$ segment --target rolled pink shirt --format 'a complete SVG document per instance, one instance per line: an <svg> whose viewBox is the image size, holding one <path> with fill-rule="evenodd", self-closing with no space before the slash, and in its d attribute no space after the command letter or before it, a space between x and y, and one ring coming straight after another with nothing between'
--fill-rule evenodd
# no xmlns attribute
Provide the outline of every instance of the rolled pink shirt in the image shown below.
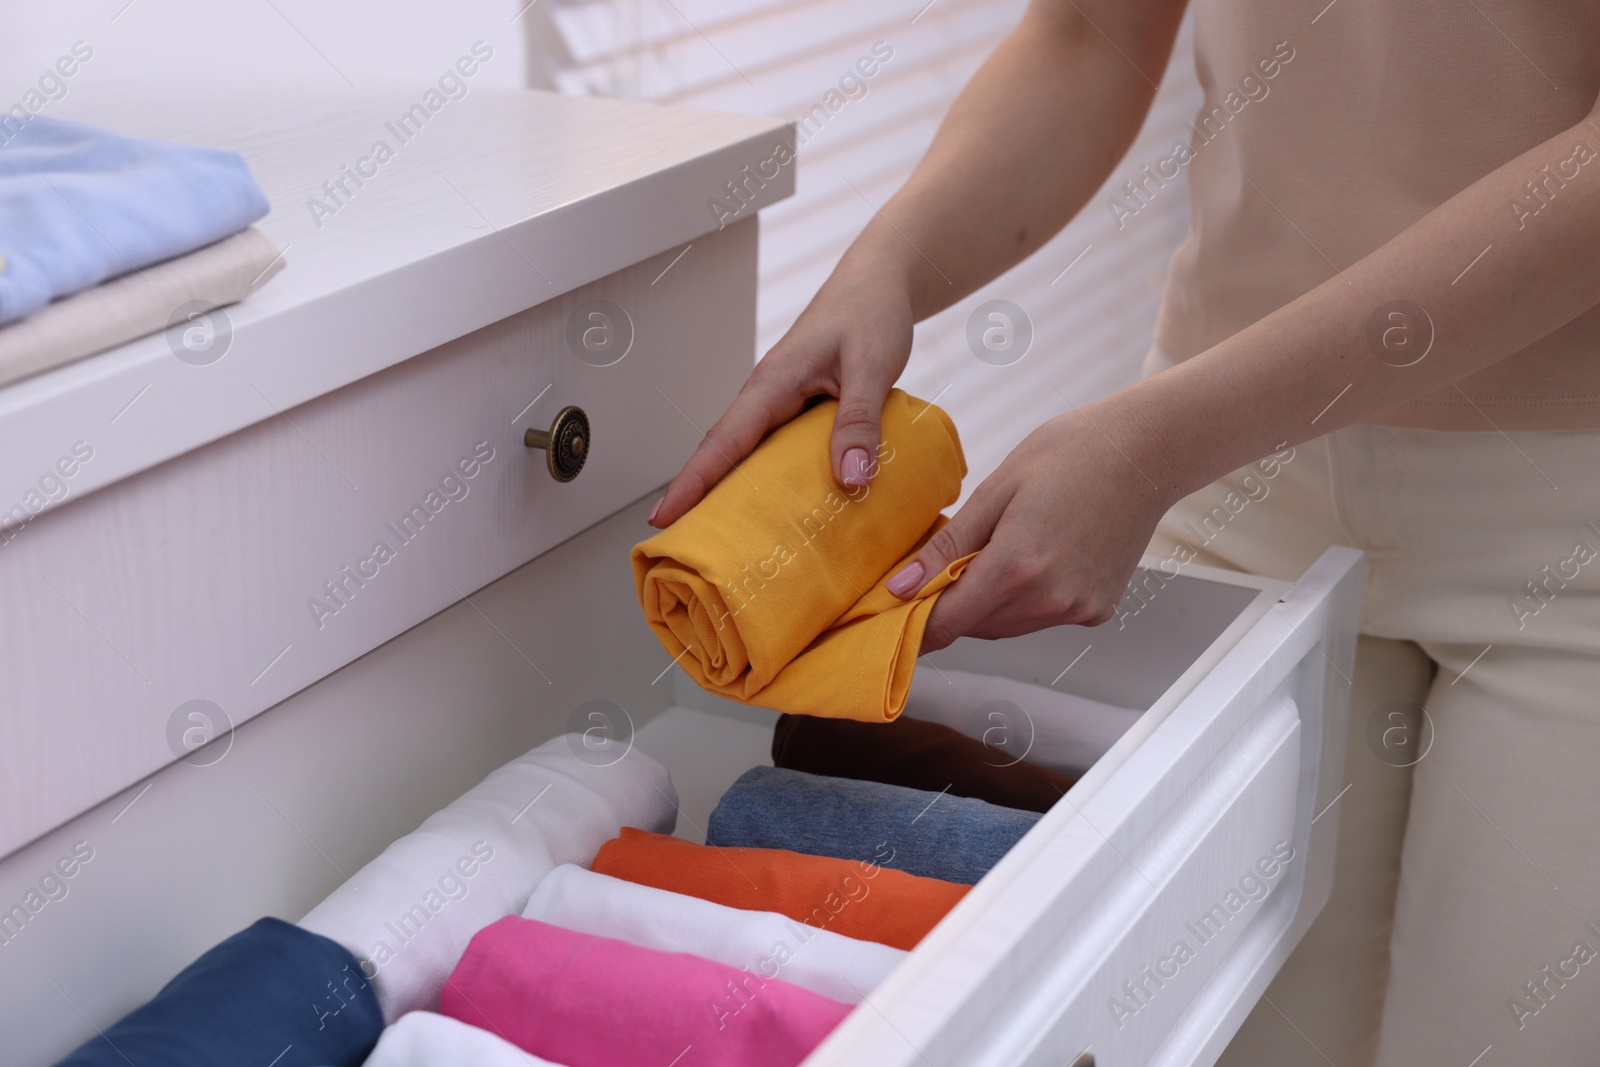
<svg viewBox="0 0 1600 1067"><path fill-rule="evenodd" d="M780 973L783 961L775 956L742 970L685 953L663 952L510 915L477 932L441 993L441 1013L495 1033L531 1054L572 1067L635 1067L646 1062L683 1067L795 1067L845 1018L851 1007L768 975Z"/></svg>

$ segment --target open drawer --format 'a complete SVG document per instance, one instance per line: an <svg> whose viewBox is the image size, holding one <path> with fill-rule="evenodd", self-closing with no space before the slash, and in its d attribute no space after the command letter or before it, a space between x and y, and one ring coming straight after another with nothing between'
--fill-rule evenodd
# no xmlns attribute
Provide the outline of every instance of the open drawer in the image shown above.
<svg viewBox="0 0 1600 1067"><path fill-rule="evenodd" d="M1359 553L1332 549L1293 586L1198 568L1166 581L1122 627L1062 628L996 643L962 640L919 667L920 684L935 685L941 668L995 674L1148 710L807 1062L820 1065L1073 1063L1087 1049L1099 1064L1211 1064L1327 896L1343 741L1361 564ZM43 1063L141 1000L205 947L266 912L296 919L380 849L501 762L581 720L580 706L599 698L618 705L637 746L669 766L683 801L678 833L693 839L720 792L747 767L767 760L772 712L727 705L699 692L669 664L639 615L625 558L641 533L647 496L238 728L220 756L206 748L10 856L0 874L7 900L81 841L94 850L64 897L5 947L0 979L9 1033L28 1020L20 1063Z"/></svg>

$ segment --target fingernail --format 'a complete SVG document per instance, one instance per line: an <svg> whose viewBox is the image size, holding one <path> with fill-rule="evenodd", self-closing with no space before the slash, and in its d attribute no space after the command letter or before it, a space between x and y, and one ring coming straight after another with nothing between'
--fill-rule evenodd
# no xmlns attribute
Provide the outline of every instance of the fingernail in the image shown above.
<svg viewBox="0 0 1600 1067"><path fill-rule="evenodd" d="M664 495L655 504L652 508L647 517L647 524L653 524L658 512L659 512L665 499Z"/></svg>
<svg viewBox="0 0 1600 1067"><path fill-rule="evenodd" d="M842 463L842 483L847 486L865 486L868 482L868 472L869 456L865 448L855 447L848 450L844 455Z"/></svg>
<svg viewBox="0 0 1600 1067"><path fill-rule="evenodd" d="M900 570L887 581L886 586L892 594L900 596L919 588L926 570L920 562L913 562Z"/></svg>

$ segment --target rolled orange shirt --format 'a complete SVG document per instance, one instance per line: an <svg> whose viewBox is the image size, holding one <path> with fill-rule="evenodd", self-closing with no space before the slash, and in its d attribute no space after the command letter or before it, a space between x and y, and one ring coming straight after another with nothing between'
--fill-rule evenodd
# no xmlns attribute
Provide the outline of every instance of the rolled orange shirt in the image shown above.
<svg viewBox="0 0 1600 1067"><path fill-rule="evenodd" d="M957 500L966 466L954 424L940 408L892 390L882 410L882 440L870 484L846 489L835 483L829 464L829 442L838 401L825 400L774 431L687 514L632 550L632 566L642 611L669 656L704 689L734 700L801 714L882 722L895 720L904 707L924 628L937 595L957 577L969 557L951 563L908 602L891 595L883 585L945 521L939 511Z"/></svg>
<svg viewBox="0 0 1600 1067"><path fill-rule="evenodd" d="M909 874L879 864L892 862L892 849L886 845L878 862L837 859L773 849L711 847L624 826L621 835L602 846L591 868L595 872L741 909L776 912L810 926L907 950L912 949L971 888L967 886Z"/></svg>

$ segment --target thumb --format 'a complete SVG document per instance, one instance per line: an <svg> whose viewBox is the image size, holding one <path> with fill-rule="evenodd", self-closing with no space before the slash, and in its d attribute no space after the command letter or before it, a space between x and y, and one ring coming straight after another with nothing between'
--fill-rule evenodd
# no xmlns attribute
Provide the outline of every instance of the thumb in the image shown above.
<svg viewBox="0 0 1600 1067"><path fill-rule="evenodd" d="M903 599L913 598L932 577L942 572L954 561L978 551L987 544L1004 509L1005 499L997 492L986 492L987 482L978 488L966 505L959 510L954 517L931 535L913 559L887 579L886 587L890 593Z"/></svg>
<svg viewBox="0 0 1600 1067"><path fill-rule="evenodd" d="M865 486L876 472L878 448L881 440L881 412L891 385L880 366L863 365L864 361L843 361L839 399L830 445L831 466L842 486Z"/></svg>

